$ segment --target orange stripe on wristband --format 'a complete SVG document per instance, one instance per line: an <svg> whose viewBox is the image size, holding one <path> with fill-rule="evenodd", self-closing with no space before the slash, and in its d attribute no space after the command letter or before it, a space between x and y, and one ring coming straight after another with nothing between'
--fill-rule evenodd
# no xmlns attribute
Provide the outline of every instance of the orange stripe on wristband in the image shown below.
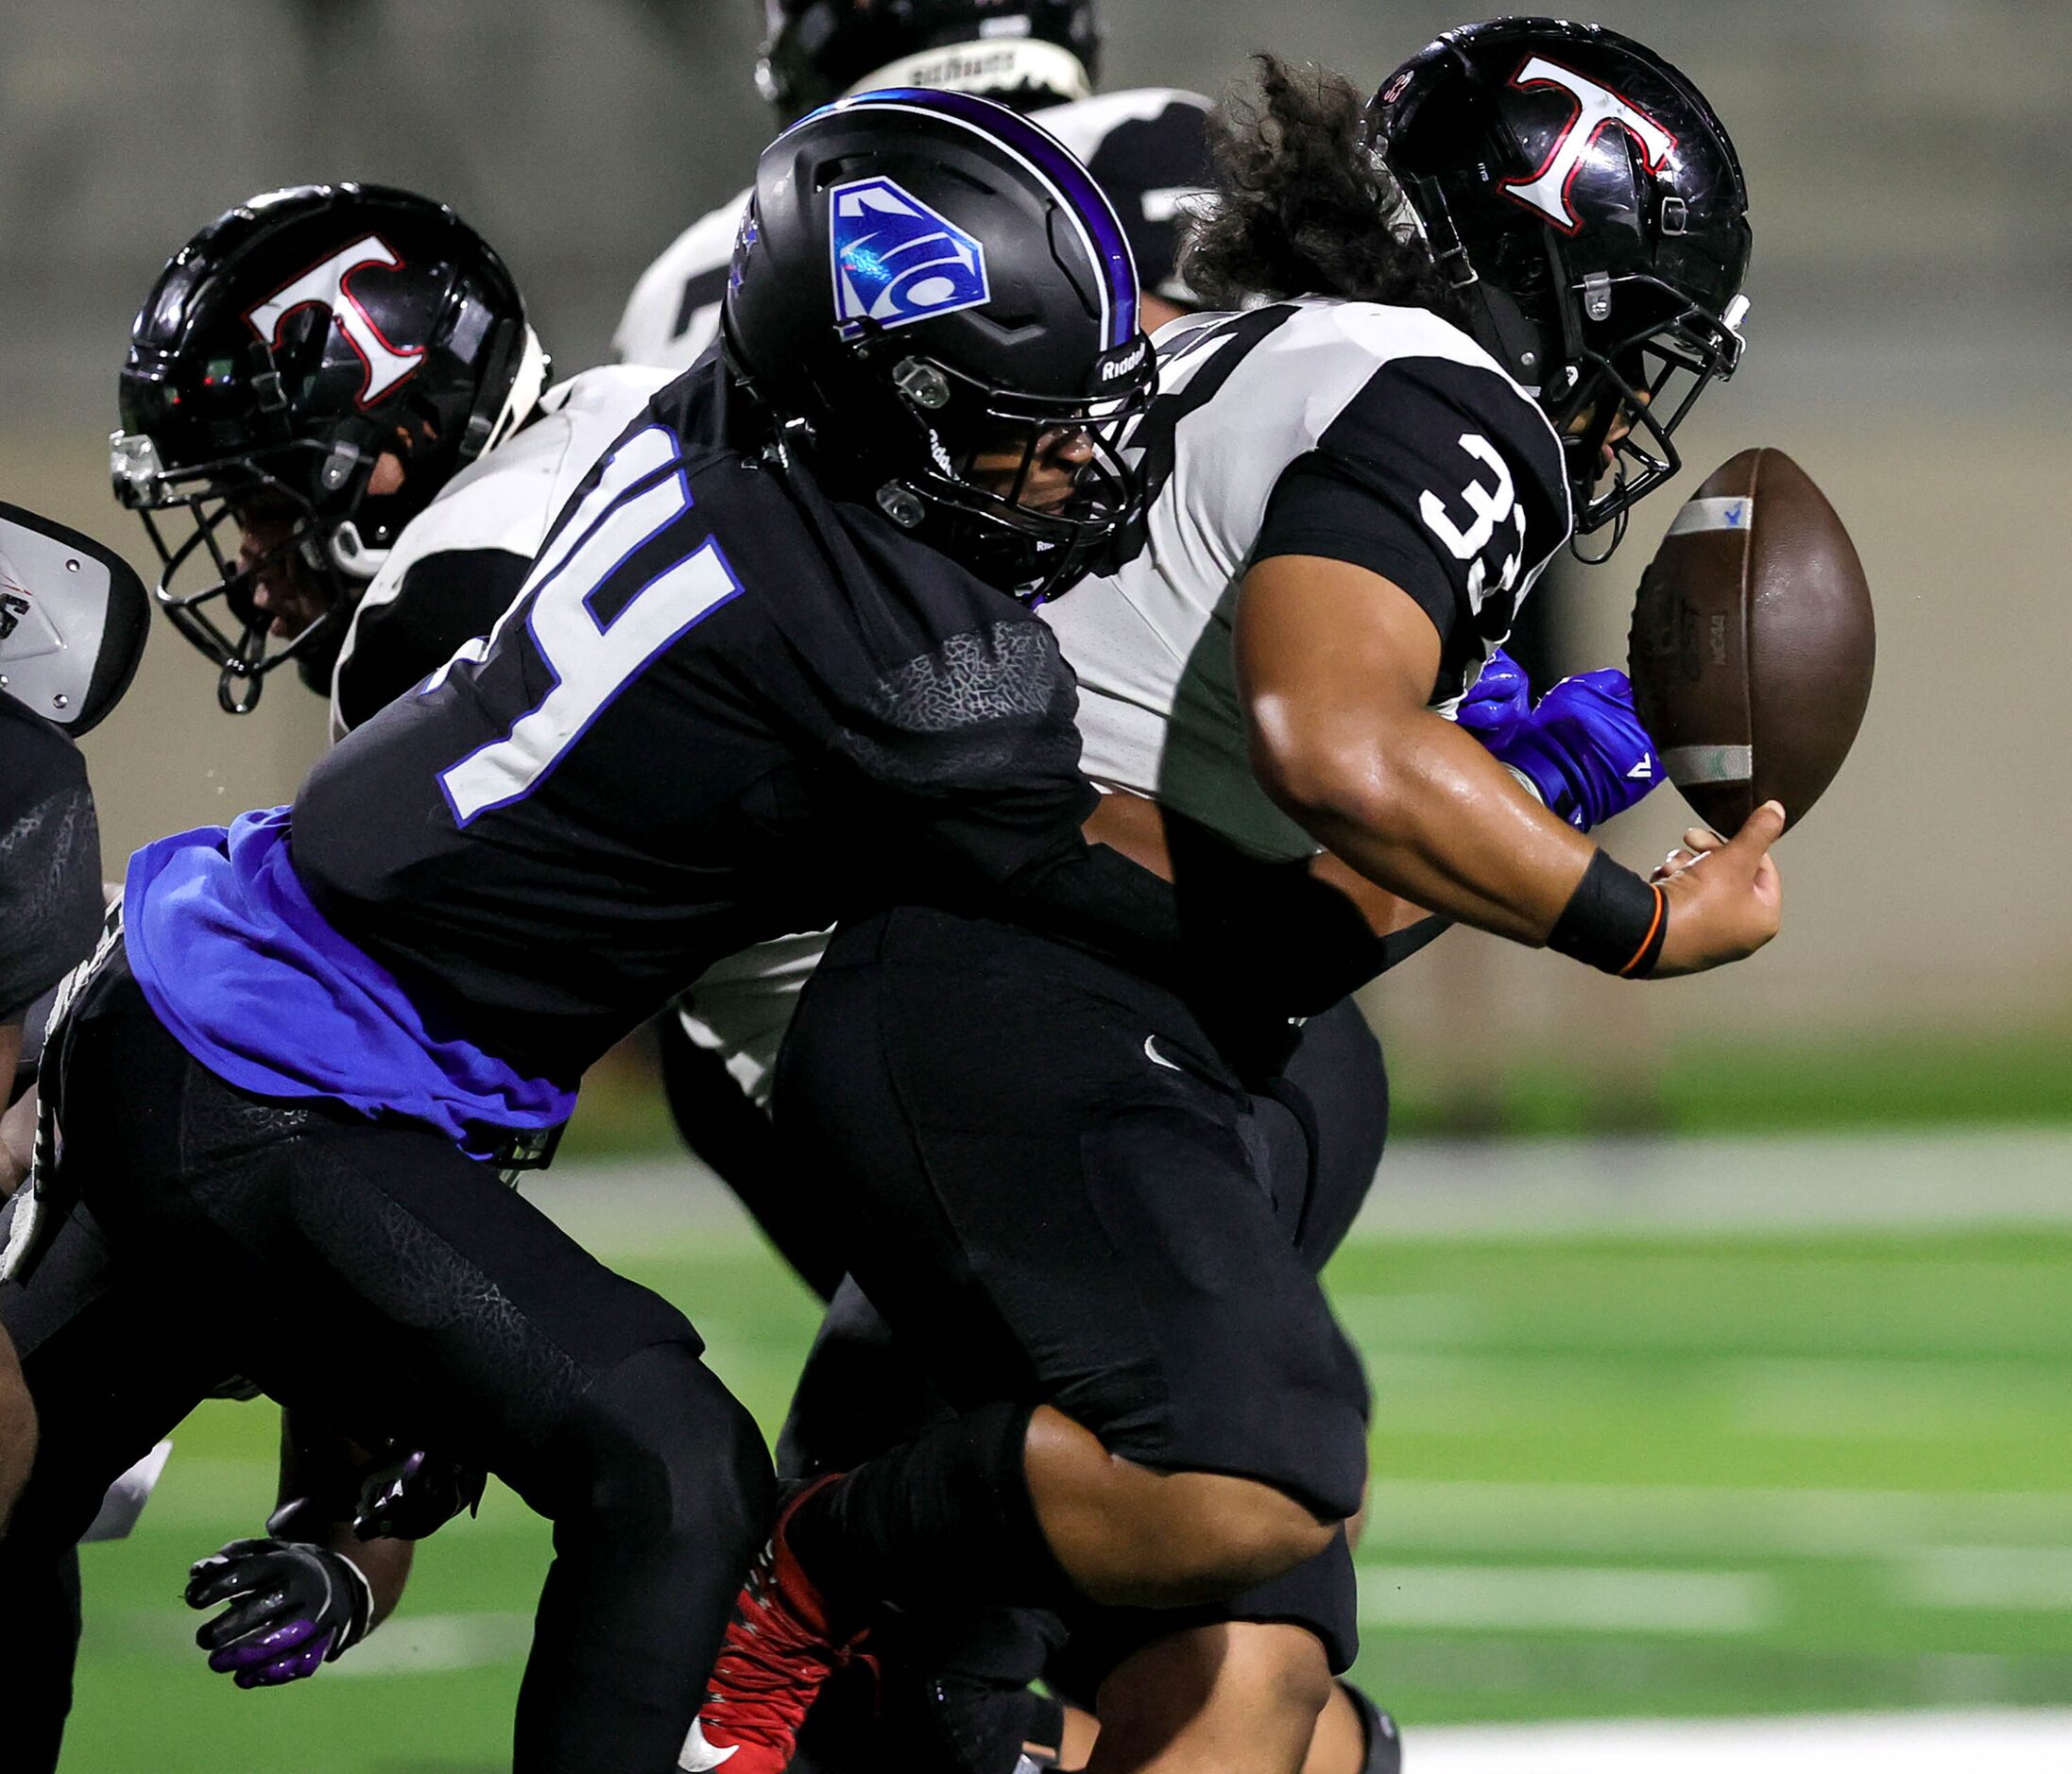
<svg viewBox="0 0 2072 1774"><path fill-rule="evenodd" d="M1642 942L1627 964L1619 969L1618 978L1630 977L1635 969L1647 956L1662 925L1666 913L1666 899L1660 885L1651 884L1655 903L1653 918Z"/></svg>

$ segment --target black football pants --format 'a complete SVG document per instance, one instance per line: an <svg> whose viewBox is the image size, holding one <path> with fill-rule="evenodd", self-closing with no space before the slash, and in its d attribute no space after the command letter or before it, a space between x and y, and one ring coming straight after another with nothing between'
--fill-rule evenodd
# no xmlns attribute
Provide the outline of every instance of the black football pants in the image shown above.
<svg viewBox="0 0 2072 1774"><path fill-rule="evenodd" d="M434 1132L237 1092L193 1061L152 1015L117 953L95 979L61 1035L64 1175L83 1203L27 1283L0 1288L0 1315L14 1337L41 1423L39 1457L0 1554L0 1619L44 1596L108 1485L228 1373L244 1373L277 1400L359 1438L420 1440L487 1466L555 1524L555 1549L517 1714L516 1774L664 1774L675 1768L741 1579L769 1517L771 1473L754 1423L702 1364L697 1335L676 1308L596 1263L527 1203Z"/></svg>
<svg viewBox="0 0 2072 1774"><path fill-rule="evenodd" d="M1308 1268L1319 1271L1341 1244L1368 1194L1385 1148L1390 1099L1382 1053L1358 1007L1348 999L1309 1021L1287 1066L1256 1096L1251 1122L1255 1161L1282 1231ZM779 1449L779 1469L787 1479L848 1468L954 1413L928 1371L849 1281L836 1293L802 1374ZM1087 1705L1113 1664L1139 1646L1174 1629L1175 1614L1110 1611L1085 1621L1062 1650L1063 1624L1036 1613L929 1623L934 1667L970 1683L1010 1689L1043 1674L1053 1689ZM867 1706L853 1708L839 1729L818 1710L801 1744L801 1763L824 1773L871 1765L872 1719ZM1293 1612L1328 1598L1337 1578L1328 1556L1252 1602L1291 1604ZM1013 1104L1001 1103L1002 1123L1015 1119Z"/></svg>
<svg viewBox="0 0 2072 1774"><path fill-rule="evenodd" d="M679 1135L741 1200L779 1252L831 1304L801 1375L778 1448L779 1475L790 1482L847 1468L912 1438L955 1412L925 1365L900 1344L851 1279L831 1289L842 1270L828 1217L787 1162L767 1117L741 1091L719 1055L693 1044L671 1015L661 1024L661 1070ZM1277 1216L1305 1262L1319 1271L1339 1247L1366 1198L1386 1145L1390 1099L1382 1052L1358 1006L1349 998L1308 1021L1286 1068L1260 1094L1261 1168L1271 1177ZM1109 1666L1141 1639L1086 1632L1060 1651L1064 1624L1030 1611L1000 1611L982 1619L902 1622L901 1648L955 1682L1010 1690L1045 1674L1053 1688L1087 1705ZM888 1706L866 1682L831 1685L800 1742L798 1768L819 1774L871 1767L887 1752ZM907 1730L897 1744L899 1756L931 1768L969 1767L969 1760L930 1759L933 1734ZM1139 1619L1139 1632L1154 1632L1156 1621Z"/></svg>

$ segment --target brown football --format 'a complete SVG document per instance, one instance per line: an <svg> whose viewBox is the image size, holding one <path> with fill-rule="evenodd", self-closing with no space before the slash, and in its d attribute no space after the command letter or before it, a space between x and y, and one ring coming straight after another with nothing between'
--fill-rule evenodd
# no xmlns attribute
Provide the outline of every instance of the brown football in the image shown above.
<svg viewBox="0 0 2072 1774"><path fill-rule="evenodd" d="M1629 666L1637 709L1673 781L1705 824L1729 836L1763 800L1781 801L1791 824L1803 818L1839 771L1859 728L1871 691L1875 651L1873 607L1860 561L1843 525L1812 480L1783 452L1760 447L1738 453L1712 474L1681 508L1641 581L1631 630Z"/></svg>

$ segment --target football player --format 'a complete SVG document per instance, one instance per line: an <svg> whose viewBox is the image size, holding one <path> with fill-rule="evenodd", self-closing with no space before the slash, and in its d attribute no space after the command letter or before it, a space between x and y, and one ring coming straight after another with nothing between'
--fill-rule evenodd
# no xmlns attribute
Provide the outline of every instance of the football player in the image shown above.
<svg viewBox="0 0 2072 1774"><path fill-rule="evenodd" d="M305 610L351 611L334 650L333 726L339 737L444 662L463 638L486 632L512 599L548 524L584 470L666 377L666 372L610 367L585 372L529 403L512 395L513 426L471 461L409 441L437 434L413 418L407 383L368 409L359 402L358 352L341 329L315 336L309 372L285 378L280 406L237 405L216 395L211 460L186 461L176 435L154 442L151 428L165 406L200 402L222 381L217 366L249 348L246 311L264 306L284 279L381 239L405 263L356 266L351 295L391 349L422 350L436 336L451 286L410 273L411 264L493 266L493 254L442 208L404 192L341 184L269 193L211 225L178 253L145 305L142 333L167 332L161 309L204 281L214 295L208 314L185 316L176 350L145 352L145 376L125 378L125 432L116 439L117 492L147 518L184 499L236 526L248 513L246 475L289 476L293 462L328 460L344 440L386 435L377 497L438 490L399 531L385 524L377 566L363 547L343 551L352 563L375 566L364 590L332 565L332 532L365 521L362 488L314 489L308 537L292 548L250 521L224 551L237 575L226 588L172 586L162 593L177 610L240 598L256 613L297 603ZM409 1562L406 1544L352 1532L363 1475L325 1470L320 1440L302 1423L287 1438L298 1454L265 1537L235 1542L197 1567L189 1596L198 1607L270 1595L271 1608L240 1606L202 1629L213 1664L249 1687L302 1678L351 1647L395 1607ZM762 1151L728 1134L738 1121L762 1118L726 1072L687 1106L688 1067L677 1054L667 1074L688 1137L757 1208L787 1254L828 1291L841 1268L821 1266L813 1219L783 1215ZM738 1066L753 1065L766 1012L770 1053L789 1003L787 985L818 952L817 939L786 939L712 970L693 996ZM1316 1023L1306 1047L1334 1063L1310 1095L1342 1109L1351 1174L1371 1175L1387 1101L1378 1049L1350 1007ZM477 269L477 299L521 326L524 316L507 279ZM1056 1742L1054 1707L1037 1722L1002 1716L1007 1737ZM880 1373L876 1409L889 1435L905 1426ZM1170 231L1147 239L1169 275L1175 243ZM180 463L146 479L138 467L159 459ZM1367 1735L1386 1747L1390 1731L1375 1715ZM405 1455L422 1482L425 1456ZM449 1498L462 1494L437 1467Z"/></svg>
<svg viewBox="0 0 2072 1774"><path fill-rule="evenodd" d="M1038 129L983 101L910 92L822 111L771 147L728 302L732 354L665 388L588 475L496 631L335 746L287 808L152 844L131 861L121 921L60 1024L54 1111L64 1136L19 1295L35 1303L75 1198L96 1218L122 1268L62 1361L24 1358L44 1433L13 1536L33 1548L69 1545L103 1485L228 1366L346 1428L427 1435L488 1465L557 1522L557 1552L519 1709L516 1768L672 1765L767 1503L767 1466L750 1423L706 1369L681 1314L594 1264L494 1177L494 1160L539 1148L565 1117L583 1067L722 951L915 892L1009 909L1105 945L1162 939L1171 912L1157 882L1078 831L1094 793L1077 773L1070 682L1048 633L1013 596L1065 584L1134 506L1136 483L1112 436L1148 396L1153 368L1121 225L1075 161ZM222 1307L198 1315L180 1297L197 1275ZM892 244L925 247L922 267L887 260ZM369 350L363 395L391 370ZM351 302L342 280L308 301ZM1012 300L1010 333L987 311Z"/></svg>
<svg viewBox="0 0 2072 1774"><path fill-rule="evenodd" d="M497 255L450 210L409 193L371 185L300 186L261 195L202 230L166 264L139 315L121 385L123 429L111 440L116 497L139 514L163 566L154 595L180 633L218 668L218 701L231 713L250 710L273 672L292 660L308 687L325 694L355 605L403 531L452 478L538 414L549 367L511 277ZM451 648L485 629L504 608L467 591L422 609Z"/></svg>
<svg viewBox="0 0 2072 1774"><path fill-rule="evenodd" d="M128 687L148 634L148 603L140 581L122 558L82 535L17 507L0 505L0 731L7 766L0 799L0 1072L21 1096L29 1086L46 998L62 976L93 952L104 912L97 824L83 762L74 742L104 718ZM77 1562L68 1557L41 1561L34 1588L7 1587L10 1622L9 1746L32 1767L53 1762L69 1695L79 1625ZM36 1356L41 1328L0 1308L0 1567L8 1561L9 1521L33 1462L39 1426L20 1361ZM0 1221L6 1221L26 1166L9 1150L0 1180Z"/></svg>
<svg viewBox="0 0 2072 1774"><path fill-rule="evenodd" d="M1100 30L1095 0L913 0L894 8L850 0L766 0L767 32L756 78L781 127L837 97L877 87L924 87L978 94L1036 116L1086 163L1120 215L1139 267L1144 327L1151 331L1193 305L1175 264L1186 199L1199 192L1207 166L1207 99L1179 90L1151 87L1089 97L1099 70ZM844 1272L818 1217L796 1213L774 1156L767 1117L771 1072L785 1020L823 946L819 936L801 935L720 962L660 1026L660 1065L673 1117L684 1142L741 1197L779 1251L825 1299ZM749 195L745 190L693 225L644 273L628 301L613 342L622 363L684 369L714 341L734 239Z"/></svg>
<svg viewBox="0 0 2072 1774"><path fill-rule="evenodd" d="M893 8L863 0L765 0L767 30L756 78L780 127L843 95L882 87L921 87L977 94L1034 116L1086 163L1121 216L1139 265L1146 330L1162 324L1193 302L1173 264L1185 203L1201 189L1207 162L1206 98L1176 89L1145 88L1090 96L1099 71L1100 27L1095 0L911 0ZM687 229L642 275L627 303L613 341L621 362L680 369L692 364L718 333L720 308L735 235L748 195L745 190Z"/></svg>
<svg viewBox="0 0 2072 1774"><path fill-rule="evenodd" d="M515 284L496 253L447 207L403 190L343 182L273 190L231 209L180 247L146 296L119 387L123 426L111 444L116 495L141 517L163 565L156 597L181 634L216 665L221 706L248 712L273 669L292 658L305 683L331 693L339 732L423 678L507 608L549 524L590 467L665 380L661 373L604 367L546 389L547 363ZM397 1604L410 1565L408 1539L353 1528L363 1485L381 1489L385 1466L407 1466L420 1505L403 1527L426 1532L425 1493L441 1491L454 1509L472 1494L469 1479L417 1449L360 1450L300 1420L284 1428L281 1502L263 1537L238 1541L196 1567L188 1596L197 1607L238 1604L200 1630L213 1665L250 1687L306 1677L363 1639ZM501 472L491 481L468 472L494 452Z"/></svg>
<svg viewBox="0 0 2072 1774"><path fill-rule="evenodd" d="M1204 290L1281 299L1164 330L1172 372L1132 441L1158 492L1112 574L1082 585L1053 616L1085 687L1087 767L1256 860L1303 860L1325 846L1387 896L1635 979L1685 973L1751 954L1777 927L1773 804L1698 866L1656 884L1624 869L1581 836L1571 814L1618 792L1591 766L1528 788L1452 720L1546 560L1572 536L1608 527L1677 468L1672 435L1699 393L1736 366L1749 237L1739 164L1712 110L1687 78L1641 45L1597 28L1522 19L1449 33L1390 77L1370 108L1344 82L1267 64L1265 114L1224 145L1218 204L1191 264ZM928 1352L960 1416L791 1500L739 1603L701 1731L749 1774L782 1766L811 1696L883 1603L914 1615L985 1602L1052 1607L1111 1646L1094 1766L1294 1767L1355 1635L1351 1570L1340 1527L1363 1495L1365 1402L1357 1364L1283 1223L1305 1205L1251 1150L1247 1082L1272 1064L1281 1015L1305 1008L1284 974L1222 980L1121 966L1008 923L927 907L881 913L839 932L794 1023L778 1078L779 1131L842 1232L856 1278L899 1333ZM1546 724L1596 719L1598 685L1567 690ZM1344 989L1325 954L1303 990ZM1103 646L1102 634L1150 632L1162 644Z"/></svg>

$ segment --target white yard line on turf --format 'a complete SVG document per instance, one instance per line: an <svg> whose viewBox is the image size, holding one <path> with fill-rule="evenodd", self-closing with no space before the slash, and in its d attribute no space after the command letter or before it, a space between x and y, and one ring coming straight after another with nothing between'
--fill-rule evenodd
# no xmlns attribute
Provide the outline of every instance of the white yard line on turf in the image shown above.
<svg viewBox="0 0 2072 1774"><path fill-rule="evenodd" d="M432 1674L523 1662L534 1632L533 1615L512 1612L411 1615L404 1610L325 1671L327 1678Z"/></svg>
<svg viewBox="0 0 2072 1774"><path fill-rule="evenodd" d="M1712 1720L1689 1722L1624 1721L1522 1727L1411 1727L1406 1731L1406 1761L1420 1774L2062 1774L2072 1767L2072 1711L1870 1715L1802 1719Z"/></svg>
<svg viewBox="0 0 2072 1774"><path fill-rule="evenodd" d="M1362 1628L1529 1630L1669 1634L1739 1635L1760 1632L1774 1624L1781 1606L1776 1581L1760 1573L1543 1566L1361 1564L1360 1616Z"/></svg>
<svg viewBox="0 0 2072 1774"><path fill-rule="evenodd" d="M1358 1230L1370 1236L1430 1238L1639 1232L1806 1230L2072 1224L2072 1129L1930 1129L1875 1132L1749 1137L1469 1142L1401 1140L1392 1144ZM702 1166L674 1156L648 1160L562 1164L527 1181L525 1193L601 1256L651 1254L685 1233L706 1246L725 1237L754 1238L753 1228L733 1200Z"/></svg>
<svg viewBox="0 0 2072 1774"><path fill-rule="evenodd" d="M1361 1230L1420 1237L1469 1237L1602 1231L1749 1231L2067 1224L2072 1221L2072 1132L2033 1127L1928 1128L1897 1134L1792 1134L1676 1140L1516 1140L1510 1142L1403 1141L1392 1146L1361 1218Z"/></svg>
<svg viewBox="0 0 2072 1774"><path fill-rule="evenodd" d="M1879 1558L1936 1545L1985 1549L1996 1542L2025 1556L2032 1548L2072 1548L2072 1493L1936 1493L1827 1489L1460 1482L1379 1481L1369 1490L1369 1543L1378 1546L1532 1554Z"/></svg>
<svg viewBox="0 0 2072 1774"><path fill-rule="evenodd" d="M2013 1128L1776 1135L1469 1142L1403 1141L1391 1147L1360 1224L1368 1233L1425 1237L1659 1232L1911 1228L2072 1224L2072 1130Z"/></svg>
<svg viewBox="0 0 2072 1774"><path fill-rule="evenodd" d="M1951 1545L1911 1548L1898 1562L1897 1591L1905 1600L1918 1607L1949 1610L2072 1612L2072 1547Z"/></svg>

